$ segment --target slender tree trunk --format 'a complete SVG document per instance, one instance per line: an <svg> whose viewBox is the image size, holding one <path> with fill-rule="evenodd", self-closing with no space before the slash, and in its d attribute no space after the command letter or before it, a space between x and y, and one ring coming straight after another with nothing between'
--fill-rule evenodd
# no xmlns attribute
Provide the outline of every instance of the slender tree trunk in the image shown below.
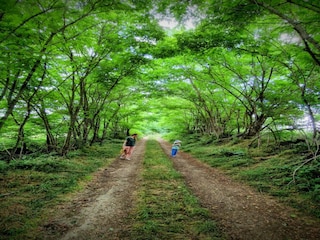
<svg viewBox="0 0 320 240"><path fill-rule="evenodd" d="M52 133L51 127L49 121L49 120L45 111L46 110L42 108L39 113L41 114L39 115L43 122L46 132L46 140L47 150L48 152L57 151L58 148L56 139L55 138Z"/></svg>
<svg viewBox="0 0 320 240"><path fill-rule="evenodd" d="M100 117L98 117L95 119L95 123L93 125L92 123L93 135L90 142L90 146L91 146L96 142L97 142L99 138L100 122Z"/></svg>

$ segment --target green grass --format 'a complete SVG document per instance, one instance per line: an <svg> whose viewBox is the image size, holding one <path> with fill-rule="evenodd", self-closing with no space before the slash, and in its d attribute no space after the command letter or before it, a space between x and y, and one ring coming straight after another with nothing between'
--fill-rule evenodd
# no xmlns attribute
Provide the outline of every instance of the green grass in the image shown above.
<svg viewBox="0 0 320 240"><path fill-rule="evenodd" d="M217 167L234 178L236 181L240 181L253 187L259 192L263 192L278 198L282 202L296 208L305 213L320 218L320 163L319 159L301 168L296 177L296 182L292 182L292 174L295 168L299 166L303 161L307 157L305 151L300 151L304 147L299 145L295 146L282 147L278 150L273 144L252 148L248 147L250 140L244 140L233 144L229 142L216 144L215 143L205 144L201 141L189 140L187 138L182 150L191 154L197 158L213 167Z"/></svg>
<svg viewBox="0 0 320 240"><path fill-rule="evenodd" d="M92 174L100 168L109 164L114 160L118 153L121 143L117 142L110 142L102 146L96 145L85 149L72 152L65 158L47 155L43 155L36 158L27 158L23 160L12 161L8 164L2 162L0 166L0 216L1 222L0 239L22 239L33 238L32 233L37 231L34 230L45 217L45 210L56 204L60 201L65 201L70 193L74 192L82 188L83 183L90 180Z"/></svg>
<svg viewBox="0 0 320 240"><path fill-rule="evenodd" d="M143 184L138 194L138 205L132 216L134 224L129 235L131 239L189 239L224 239L210 215L207 209L202 208L199 203L197 198L193 195L186 186L180 174L174 170L172 163L163 152L158 143L154 140L147 141L147 148L145 158L143 163L144 169L142 175Z"/></svg>

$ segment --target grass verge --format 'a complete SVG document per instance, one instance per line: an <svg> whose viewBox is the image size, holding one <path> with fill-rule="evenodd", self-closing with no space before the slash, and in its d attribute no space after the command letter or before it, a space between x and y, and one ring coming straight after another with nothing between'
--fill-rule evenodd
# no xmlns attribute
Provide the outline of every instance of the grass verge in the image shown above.
<svg viewBox="0 0 320 240"><path fill-rule="evenodd" d="M0 170L0 216L1 222L0 239L33 239L32 233L37 231L33 230L44 220L46 210L51 208L54 205L68 198L68 194L81 189L85 182L90 180L92 174L100 168L110 164L118 153L121 143L116 142L110 142L102 146L97 145L78 151L72 152L65 158L54 156L41 156L36 158L13 161L9 164L2 164Z"/></svg>
<svg viewBox="0 0 320 240"><path fill-rule="evenodd" d="M133 227L130 233L130 239L141 240L146 239L224 239L217 227L215 223L211 218L208 210L201 207L197 199L189 190L186 186L179 172L175 171L171 161L163 152L157 141L153 140L148 140L147 144L147 148L143 164L144 168L142 174L142 179L143 183L138 195L138 204L133 214Z"/></svg>
<svg viewBox="0 0 320 240"><path fill-rule="evenodd" d="M320 173L319 168L320 164L319 160L311 163L300 169L296 176L296 181L293 183L292 172L303 162L305 157L300 146L291 146L286 149L277 149L273 146L262 146L259 148L248 148L250 141L243 141L236 143L229 142L216 144L214 143L207 143L197 140L188 139L182 149L197 158L213 167L217 167L235 179L253 187L258 191L266 193L275 197L285 204L300 210L303 213L320 218Z"/></svg>

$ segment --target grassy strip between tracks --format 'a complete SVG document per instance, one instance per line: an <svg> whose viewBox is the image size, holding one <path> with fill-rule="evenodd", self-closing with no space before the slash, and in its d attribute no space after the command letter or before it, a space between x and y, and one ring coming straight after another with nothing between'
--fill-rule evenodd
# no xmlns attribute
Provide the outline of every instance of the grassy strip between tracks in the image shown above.
<svg viewBox="0 0 320 240"><path fill-rule="evenodd" d="M195 198L184 183L183 179L180 173L176 171L173 167L172 161L167 157L160 147L157 141L150 139L147 143L142 175L143 183L138 194L138 204L134 214L134 224L130 234L130 239L215 239L224 239L224 238L209 214L208 210L201 207L196 197Z"/></svg>

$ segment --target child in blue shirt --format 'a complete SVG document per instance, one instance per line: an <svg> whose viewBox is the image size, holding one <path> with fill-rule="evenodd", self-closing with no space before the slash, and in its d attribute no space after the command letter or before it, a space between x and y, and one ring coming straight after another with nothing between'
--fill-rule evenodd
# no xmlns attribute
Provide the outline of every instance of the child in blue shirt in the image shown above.
<svg viewBox="0 0 320 240"><path fill-rule="evenodd" d="M179 140L175 140L172 146L171 156L174 157L177 155L178 151L181 146L181 141Z"/></svg>

